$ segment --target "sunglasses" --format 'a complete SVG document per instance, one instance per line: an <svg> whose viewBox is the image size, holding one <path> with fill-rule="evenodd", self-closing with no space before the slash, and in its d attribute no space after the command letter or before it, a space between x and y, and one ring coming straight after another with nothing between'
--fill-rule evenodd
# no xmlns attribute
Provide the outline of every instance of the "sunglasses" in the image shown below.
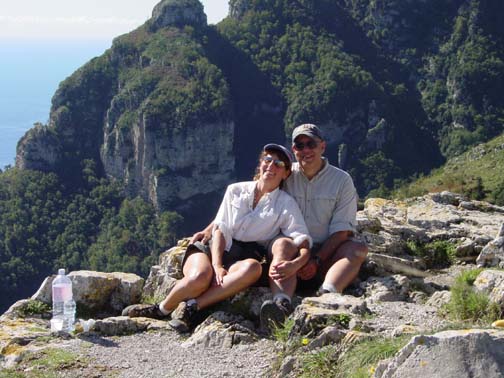
<svg viewBox="0 0 504 378"><path fill-rule="evenodd" d="M268 164L272 162L278 168L285 168L286 166L285 162L281 160L277 159L273 159L273 157L269 156L264 156L262 160L264 162Z"/></svg>
<svg viewBox="0 0 504 378"><path fill-rule="evenodd" d="M297 142L294 144L294 148L299 151L301 151L306 147L307 147L312 150L318 146L318 142L317 142L313 140L309 140L309 141L305 143L301 142Z"/></svg>

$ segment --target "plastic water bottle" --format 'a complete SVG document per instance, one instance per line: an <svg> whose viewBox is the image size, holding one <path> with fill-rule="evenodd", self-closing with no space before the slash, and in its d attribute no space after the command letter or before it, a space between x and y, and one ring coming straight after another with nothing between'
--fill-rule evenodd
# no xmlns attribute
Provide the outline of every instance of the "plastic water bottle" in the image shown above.
<svg viewBox="0 0 504 378"><path fill-rule="evenodd" d="M65 269L59 269L57 277L54 279L52 284L53 316L51 320L51 331L63 331L70 332L73 330L75 318L75 302L73 301L72 286L72 282L65 274Z"/></svg>

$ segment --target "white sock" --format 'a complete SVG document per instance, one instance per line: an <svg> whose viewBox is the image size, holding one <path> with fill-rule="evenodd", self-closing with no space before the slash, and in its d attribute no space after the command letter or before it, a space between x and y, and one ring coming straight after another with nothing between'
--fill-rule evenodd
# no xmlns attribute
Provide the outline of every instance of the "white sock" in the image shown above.
<svg viewBox="0 0 504 378"><path fill-rule="evenodd" d="M290 303L291 303L291 299L287 294L283 293L278 293L274 295L273 300L273 301L282 300L280 299L285 299Z"/></svg>
<svg viewBox="0 0 504 378"><path fill-rule="evenodd" d="M329 283L324 282L321 287L324 290L326 290L332 293L340 293L336 288L335 286Z"/></svg>
<svg viewBox="0 0 504 378"><path fill-rule="evenodd" d="M163 315L167 315L171 313L171 311L169 311L165 310L164 305L164 301L160 303L158 307L159 307L159 309Z"/></svg>

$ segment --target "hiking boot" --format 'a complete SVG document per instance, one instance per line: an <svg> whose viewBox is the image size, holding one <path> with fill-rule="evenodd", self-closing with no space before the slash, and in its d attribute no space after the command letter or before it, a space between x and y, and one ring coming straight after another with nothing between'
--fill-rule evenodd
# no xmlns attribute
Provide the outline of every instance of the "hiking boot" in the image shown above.
<svg viewBox="0 0 504 378"><path fill-rule="evenodd" d="M294 311L291 304L287 299L283 298L282 299L272 300L268 300L263 303L261 307L260 314L260 327L263 331L270 332L273 327L280 327L288 316Z"/></svg>
<svg viewBox="0 0 504 378"><path fill-rule="evenodd" d="M136 305L131 305L127 307L122 311L122 315L132 317L130 318L137 317L144 317L162 320L170 316L162 313L159 308L159 304L147 305L149 304L134 304Z"/></svg>
<svg viewBox="0 0 504 378"><path fill-rule="evenodd" d="M171 328L180 333L184 333L190 330L194 323L194 319L198 311L196 302L192 302L190 305L186 302L181 302L178 306L172 313L172 319L168 323Z"/></svg>

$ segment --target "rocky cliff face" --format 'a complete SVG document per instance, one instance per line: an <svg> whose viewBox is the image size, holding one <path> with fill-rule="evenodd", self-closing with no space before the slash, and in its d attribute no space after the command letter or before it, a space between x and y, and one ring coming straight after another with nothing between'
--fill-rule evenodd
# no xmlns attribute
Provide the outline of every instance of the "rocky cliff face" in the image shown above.
<svg viewBox="0 0 504 378"><path fill-rule="evenodd" d="M118 38L104 55L91 61L62 83L54 96L49 125L31 129L20 142L17 154L17 166L23 169L34 169L59 172L71 177L81 171L81 159L90 158L101 161L105 174L124 183L128 195L133 197L139 195L151 201L159 210L187 208L186 200L194 196L218 191L233 179L235 164L233 150L235 141L228 86L218 68L211 64L205 56L202 41L207 27L205 15L200 1L164 0L155 7L152 18L143 26L128 35Z"/></svg>

